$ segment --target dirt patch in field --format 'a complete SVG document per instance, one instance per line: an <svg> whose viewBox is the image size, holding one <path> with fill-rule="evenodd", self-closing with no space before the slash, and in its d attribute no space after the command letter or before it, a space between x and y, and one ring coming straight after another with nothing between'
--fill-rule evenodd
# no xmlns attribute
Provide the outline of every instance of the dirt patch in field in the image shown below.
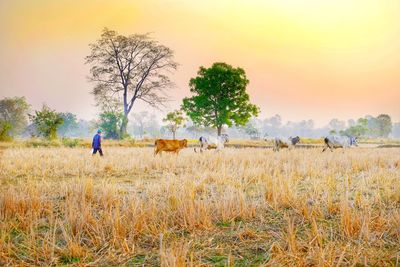
<svg viewBox="0 0 400 267"><path fill-rule="evenodd" d="M375 147L382 148L400 148L400 145L398 144L385 144L383 145L379 145Z"/></svg>

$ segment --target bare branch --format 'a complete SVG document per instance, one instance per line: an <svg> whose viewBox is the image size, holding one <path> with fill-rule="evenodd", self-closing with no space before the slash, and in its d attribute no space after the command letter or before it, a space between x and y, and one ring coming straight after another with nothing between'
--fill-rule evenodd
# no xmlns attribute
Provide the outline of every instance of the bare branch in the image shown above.
<svg viewBox="0 0 400 267"><path fill-rule="evenodd" d="M177 68L177 64L173 59L173 51L150 38L148 34L141 35L137 34L126 36L120 35L116 32L108 29L104 29L100 39L90 45L91 53L85 59L85 63L91 65L89 80L96 85L92 92L95 95L96 101L100 106L108 106L108 104L118 102L127 117L133 107L136 100L140 100L154 107L162 106L168 99L165 92L170 88L174 86L167 75L173 72ZM122 95L118 94L123 91Z"/></svg>

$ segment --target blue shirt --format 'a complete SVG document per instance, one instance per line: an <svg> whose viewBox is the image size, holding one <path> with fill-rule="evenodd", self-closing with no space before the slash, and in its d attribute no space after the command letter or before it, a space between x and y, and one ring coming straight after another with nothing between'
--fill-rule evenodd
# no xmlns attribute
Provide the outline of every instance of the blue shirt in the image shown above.
<svg viewBox="0 0 400 267"><path fill-rule="evenodd" d="M101 138L100 134L96 134L93 138L92 144L92 148L95 149L101 148Z"/></svg>

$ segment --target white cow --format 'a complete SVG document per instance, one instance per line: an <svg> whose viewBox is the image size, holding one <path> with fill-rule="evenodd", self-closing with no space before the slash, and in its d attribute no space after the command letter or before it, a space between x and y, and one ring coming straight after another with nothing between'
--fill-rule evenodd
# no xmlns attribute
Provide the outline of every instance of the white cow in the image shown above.
<svg viewBox="0 0 400 267"><path fill-rule="evenodd" d="M225 144L229 142L229 136L226 134L222 134L222 135L215 138L216 137L207 137L201 136L199 139L200 148L200 152L203 152L203 150L210 150L215 149L218 151L224 148ZM194 151L197 152L196 148L194 148Z"/></svg>
<svg viewBox="0 0 400 267"><path fill-rule="evenodd" d="M289 149L293 148L296 144L300 142L300 137L298 136L294 137L290 137L286 139L284 138L278 138L280 137L275 138L274 147L273 146L273 151L279 151L280 148L289 148Z"/></svg>
<svg viewBox="0 0 400 267"><path fill-rule="evenodd" d="M325 146L322 152L323 152L328 148L330 148L331 151L333 151L333 148L343 148L343 150L352 146L358 146L358 142L356 137L352 136L349 137L347 136L331 135L324 138Z"/></svg>

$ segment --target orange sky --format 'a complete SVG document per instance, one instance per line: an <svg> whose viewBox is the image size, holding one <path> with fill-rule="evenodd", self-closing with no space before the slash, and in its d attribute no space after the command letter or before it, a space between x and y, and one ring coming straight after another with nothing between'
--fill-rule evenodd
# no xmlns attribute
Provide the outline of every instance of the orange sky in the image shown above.
<svg viewBox="0 0 400 267"><path fill-rule="evenodd" d="M178 107L183 96L188 94L188 80L195 75L199 65L209 66L216 61L223 61L245 69L250 80L249 91L252 101L261 107L263 117L281 114L285 120L314 119L320 127L335 117L341 119L356 118L369 114L389 113L395 121L400 121L400 0L355 1L285 0L204 0L200 1L178 0L149 0L145 1L127 0L94 0L90 1L56 0L0 0L0 96L25 95L36 109L44 102L61 111L70 111L85 119L94 118L97 111L89 92L92 86L86 79L88 67L83 64L85 56L89 53L88 44L98 38L102 28L106 26L123 34L152 32L156 39L175 50L176 59L180 66L173 78L178 87L170 93L175 100L171 103L170 109ZM141 104L138 109L145 108Z"/></svg>

